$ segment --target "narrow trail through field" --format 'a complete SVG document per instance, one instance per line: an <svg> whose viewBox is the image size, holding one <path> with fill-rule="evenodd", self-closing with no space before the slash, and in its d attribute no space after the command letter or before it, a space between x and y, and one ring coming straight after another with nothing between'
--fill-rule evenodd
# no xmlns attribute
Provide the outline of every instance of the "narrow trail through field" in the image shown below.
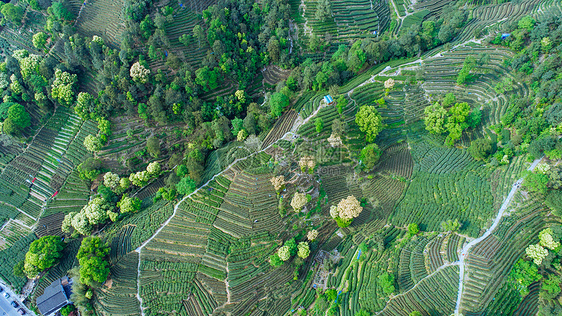
<svg viewBox="0 0 562 316"><path fill-rule="evenodd" d="M87 0L85 0L82 4L80 8L76 18L75 21L74 25L75 27L78 22L81 14L81 13L86 4Z"/></svg>
<svg viewBox="0 0 562 316"><path fill-rule="evenodd" d="M510 204L515 194L523 182L523 178L519 178L513 185L511 190L501 206L495 219L492 225L487 229L483 235L478 238L473 240L467 244L462 248L458 263L460 268L459 275L459 283L457 300L456 305L454 312L454 315L459 315L459 310L462 299L463 287L464 283L465 267L465 260L468 255L469 250L476 245L488 237L496 228L499 224L507 208ZM532 171L538 164L542 158L540 158L535 160L527 170Z"/></svg>
<svg viewBox="0 0 562 316"><path fill-rule="evenodd" d="M412 291L422 283L422 281L431 277L432 277L442 270L446 268L451 266L455 266L460 265L458 261L450 263L444 264L437 268L435 271L419 280L412 288L404 292L397 295L391 297L389 301L389 302L392 300L405 295ZM387 305L380 311L375 314L376 315L380 314L381 313L385 310L386 310L388 306L388 302Z"/></svg>
<svg viewBox="0 0 562 316"><path fill-rule="evenodd" d="M304 0L301 0L301 2L299 6L299 9L302 9L302 17L305 21L303 28L304 35L308 35L312 34L312 30L308 25L308 21L305 15L306 6L304 2Z"/></svg>
<svg viewBox="0 0 562 316"><path fill-rule="evenodd" d="M141 252L143 248L159 234L170 222L177 214L177 210L181 204L187 199L198 192L205 187L217 177L221 175L231 168L237 163L241 161L245 160L266 150L272 146L277 142L275 142L270 145L245 157L236 159L223 170L215 175L209 180L191 193L183 197L175 206L172 214L152 236L137 248L136 247L135 252L139 253L139 261L137 269L137 292L136 296L140 303L141 315L144 316L143 300L140 295ZM295 135L290 130L277 140L283 139L289 135ZM229 295L228 282L224 282L227 286L227 292ZM295 122L295 125L302 125ZM228 300L230 299L228 296Z"/></svg>

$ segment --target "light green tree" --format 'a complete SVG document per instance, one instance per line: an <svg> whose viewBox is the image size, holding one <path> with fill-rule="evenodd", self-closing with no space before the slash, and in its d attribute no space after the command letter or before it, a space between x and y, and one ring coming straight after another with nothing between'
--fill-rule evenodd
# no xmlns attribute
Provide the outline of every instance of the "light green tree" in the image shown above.
<svg viewBox="0 0 562 316"><path fill-rule="evenodd" d="M97 137L90 134L91 135L86 136L84 140L84 145L87 150L91 152L96 152L100 150L103 146L103 145L100 139Z"/></svg>
<svg viewBox="0 0 562 316"><path fill-rule="evenodd" d="M77 212L72 218L71 222L72 226L76 231L82 235L89 235L92 233L93 227L90 223L88 218L84 212Z"/></svg>
<svg viewBox="0 0 562 316"><path fill-rule="evenodd" d="M297 246L298 251L297 254L300 258L304 259L308 257L310 254L310 250L308 242L299 242L299 244Z"/></svg>
<svg viewBox="0 0 562 316"><path fill-rule="evenodd" d="M126 195L123 195L120 201L117 205L120 209L121 214L122 213L134 213L140 210L142 201L138 198L134 197L134 198L129 197L125 194Z"/></svg>
<svg viewBox="0 0 562 316"><path fill-rule="evenodd" d="M131 182L129 178L121 178L119 182L119 185L122 190L127 190L130 186Z"/></svg>
<svg viewBox="0 0 562 316"><path fill-rule="evenodd" d="M308 201L306 197L306 194L298 192L295 192L295 193L291 201L291 205L296 212L298 212L306 205Z"/></svg>
<svg viewBox="0 0 562 316"><path fill-rule="evenodd" d="M445 132L444 126L446 122L447 118L447 111L438 103L434 103L433 105L429 106L424 109L424 116L425 114L424 120L426 127L426 131L427 129L430 133L437 134L441 134Z"/></svg>
<svg viewBox="0 0 562 316"><path fill-rule="evenodd" d="M131 78L135 81L143 84L147 82L150 74L150 69L146 68L137 61L137 62L133 64L130 70L130 74Z"/></svg>
<svg viewBox="0 0 562 316"><path fill-rule="evenodd" d="M283 246L279 248L277 253L279 257L282 261L286 261L290 258L290 254L289 247L287 246Z"/></svg>
<svg viewBox="0 0 562 316"><path fill-rule="evenodd" d="M319 233L318 230L314 229L310 231L307 234L307 239L311 241L313 241L317 238Z"/></svg>
<svg viewBox="0 0 562 316"><path fill-rule="evenodd" d="M57 68L55 71L55 79L53 82L51 91L52 97L56 99L61 105L67 106L71 106L74 100L74 92L75 86L78 80L76 74L71 74L67 72L64 72Z"/></svg>
<svg viewBox="0 0 562 316"><path fill-rule="evenodd" d="M29 249L25 256L24 267L24 272L30 279L36 277L41 272L55 265L62 256L62 251L64 247L64 244L59 236L44 236L37 240L33 241L30 245Z"/></svg>
<svg viewBox="0 0 562 316"><path fill-rule="evenodd" d="M415 223L410 223L407 228L410 235L415 235L419 232L419 228L417 224Z"/></svg>
<svg viewBox="0 0 562 316"><path fill-rule="evenodd" d="M114 189L118 186L120 182L120 178L119 175L116 174L111 172L107 172L104 176L104 184L105 186L111 188L109 189Z"/></svg>
<svg viewBox="0 0 562 316"><path fill-rule="evenodd" d="M243 130L238 131L237 137L237 141L239 141L240 142L245 140L248 136L248 134L245 129L241 129Z"/></svg>
<svg viewBox="0 0 562 316"><path fill-rule="evenodd" d="M39 49L44 49L48 38L46 34L42 32L38 32L34 34L32 38L32 42L35 47Z"/></svg>
<svg viewBox="0 0 562 316"><path fill-rule="evenodd" d="M130 174L129 179L132 184L136 186L141 187L147 184L150 179L150 177L147 171L138 171L140 172Z"/></svg>
<svg viewBox="0 0 562 316"><path fill-rule="evenodd" d="M79 272L80 274L80 283L92 286L102 283L106 280L109 274L109 263L105 259L109 253L110 249L107 244L104 243L100 237L87 237L83 239L79 250L77 256L80 266Z"/></svg>
<svg viewBox="0 0 562 316"><path fill-rule="evenodd" d="M190 194L196 189L196 184L194 180L193 180L188 176L183 178L176 184L176 188L179 194L185 195Z"/></svg>
<svg viewBox="0 0 562 316"><path fill-rule="evenodd" d="M159 174L161 170L161 166L160 166L159 162L152 162L147 166L146 170L150 176L154 176Z"/></svg>
<svg viewBox="0 0 562 316"><path fill-rule="evenodd" d="M85 214L88 220L91 225L97 225L103 223L108 219L107 212L108 210L112 210L113 207L102 197L96 197L89 201L88 204L80 211Z"/></svg>
<svg viewBox="0 0 562 316"><path fill-rule="evenodd" d="M547 228L538 233L540 234L539 235L540 245L547 248L551 250L553 250L560 246L560 242L559 241L555 241L552 235L553 233L551 228Z"/></svg>
<svg viewBox="0 0 562 316"><path fill-rule="evenodd" d="M548 255L548 250L544 248L538 244L534 245L531 245L526 248L526 253L535 263L535 264L539 265L541 264L543 259Z"/></svg>
<svg viewBox="0 0 562 316"><path fill-rule="evenodd" d="M383 128L382 117L374 106L361 106L360 109L356 115L355 121L359 126L360 130L366 134L366 139L368 143L374 142L375 138L380 132Z"/></svg>

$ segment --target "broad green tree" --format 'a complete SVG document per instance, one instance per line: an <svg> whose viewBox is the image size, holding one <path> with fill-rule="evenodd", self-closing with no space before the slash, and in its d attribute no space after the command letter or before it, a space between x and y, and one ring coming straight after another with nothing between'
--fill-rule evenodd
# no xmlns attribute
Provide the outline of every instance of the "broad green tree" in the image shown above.
<svg viewBox="0 0 562 316"><path fill-rule="evenodd" d="M457 231L460 229L461 225L458 220L459 219L452 220L451 219L441 222L441 227L444 232L452 232Z"/></svg>
<svg viewBox="0 0 562 316"><path fill-rule="evenodd" d="M154 136L152 136L148 138L147 143L147 150L149 154L153 157L158 158L161 153L160 147L160 143L159 139Z"/></svg>
<svg viewBox="0 0 562 316"><path fill-rule="evenodd" d="M394 280L394 275L386 272L384 273L379 275L378 277L379 283L383 289L384 294L390 294L394 292L395 291Z"/></svg>
<svg viewBox="0 0 562 316"><path fill-rule="evenodd" d="M548 189L547 185L549 181L549 179L547 175L542 174L530 173L525 179L523 183L523 186L534 192L538 192L544 194L546 194Z"/></svg>
<svg viewBox="0 0 562 316"><path fill-rule="evenodd" d="M95 136L90 134L91 135L86 136L84 140L84 145L87 150L91 152L96 152L100 150L103 146L103 145L101 141L98 137Z"/></svg>
<svg viewBox="0 0 562 316"><path fill-rule="evenodd" d="M123 195L120 201L117 205L120 209L121 214L122 213L134 213L140 210L141 208L142 201L138 198L137 197L133 197L133 198L129 197L125 194L126 195Z"/></svg>
<svg viewBox="0 0 562 316"><path fill-rule="evenodd" d="M362 165L363 164L365 172L366 171L371 170L376 164L379 160L382 154L382 152L379 148L377 144L369 144L361 150L360 157Z"/></svg>
<svg viewBox="0 0 562 316"><path fill-rule="evenodd" d="M269 102L272 116L273 116L277 117L281 115L283 111L289 104L289 98L285 95L281 93L276 92L271 95L270 100Z"/></svg>
<svg viewBox="0 0 562 316"><path fill-rule="evenodd" d="M419 228L417 224L415 223L410 223L407 228L410 235L414 235L418 234L419 230Z"/></svg>
<svg viewBox="0 0 562 316"><path fill-rule="evenodd" d="M4 123L4 131L9 134L20 134L26 127L30 126L31 122L30 116L26 111L23 105L17 103L13 103L9 108L7 118Z"/></svg>
<svg viewBox="0 0 562 316"><path fill-rule="evenodd" d="M279 253L275 253L270 256L270 265L274 267L278 267L282 265L283 263L283 262L280 258L278 254Z"/></svg>
<svg viewBox="0 0 562 316"><path fill-rule="evenodd" d="M359 126L360 130L366 134L366 138L367 142L372 143L375 139L377 135L381 132L383 128L382 117L374 106L361 106L356 116L355 121Z"/></svg>
<svg viewBox="0 0 562 316"><path fill-rule="evenodd" d="M315 18L320 21L323 22L327 21L332 16L332 12L331 3L329 0L319 0L316 6Z"/></svg>
<svg viewBox="0 0 562 316"><path fill-rule="evenodd" d="M100 237L87 237L83 239L79 250L77 256L80 266L80 282L89 286L93 286L105 282L109 274L109 264L106 259L109 253L110 249L108 245L104 243Z"/></svg>
<svg viewBox="0 0 562 316"><path fill-rule="evenodd" d="M433 105L429 106L424 109L424 116L425 114L424 120L426 128L430 133L435 134L441 134L445 132L445 124L447 120L447 112L443 106L438 103L434 103Z"/></svg>
<svg viewBox="0 0 562 316"><path fill-rule="evenodd" d="M196 189L196 184L194 180L187 176L182 178L179 183L176 184L176 188L179 194L185 195L190 194Z"/></svg>
<svg viewBox="0 0 562 316"><path fill-rule="evenodd" d="M300 258L305 259L310 255L310 250L308 242L299 242L299 243L297 246L298 251L297 254Z"/></svg>
<svg viewBox="0 0 562 316"><path fill-rule="evenodd" d="M71 74L67 72L64 72L59 69L55 69L55 79L53 82L51 91L52 97L56 99L61 105L67 106L71 106L74 100L75 94L74 90L78 80L76 74Z"/></svg>
<svg viewBox="0 0 562 316"><path fill-rule="evenodd" d="M196 189L196 184L194 180L192 180L189 176L185 176L187 177L183 177L176 185L176 188L179 194L185 195L190 194Z"/></svg>
<svg viewBox="0 0 562 316"><path fill-rule="evenodd" d="M484 160L488 158L488 157L491 153L492 149L492 145L490 140L483 138L479 138L473 141L472 141L469 147L468 151L471 155L471 156L477 160Z"/></svg>
<svg viewBox="0 0 562 316"><path fill-rule="evenodd" d="M24 269L26 275L30 278L34 278L39 273L55 265L62 256L62 251L64 247L64 244L59 236L45 236L32 242L28 251L25 256Z"/></svg>
<svg viewBox="0 0 562 316"><path fill-rule="evenodd" d="M518 283L521 285L518 289L522 297L526 296L529 292L528 287L533 283L538 281L543 277L538 272L538 267L531 262L523 259L519 259L514 266L510 272L510 276Z"/></svg>
<svg viewBox="0 0 562 316"><path fill-rule="evenodd" d="M33 35L32 40L33 45L38 49L44 49L47 41L48 36L44 33L42 32L38 32Z"/></svg>
<svg viewBox="0 0 562 316"><path fill-rule="evenodd" d="M7 3L2 5L0 11L5 18L9 21L10 21L19 26L21 24L24 12L24 10L20 7L11 3Z"/></svg>

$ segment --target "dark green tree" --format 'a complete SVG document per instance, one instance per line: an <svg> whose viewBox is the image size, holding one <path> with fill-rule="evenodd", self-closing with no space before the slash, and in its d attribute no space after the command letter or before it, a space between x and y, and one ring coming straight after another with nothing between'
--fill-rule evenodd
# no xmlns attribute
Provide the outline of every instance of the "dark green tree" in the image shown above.
<svg viewBox="0 0 562 316"><path fill-rule="evenodd" d="M363 165L363 169L366 171L371 170L376 164L379 160L382 154L382 152L379 148L377 144L369 144L361 150L360 158Z"/></svg>
<svg viewBox="0 0 562 316"><path fill-rule="evenodd" d="M25 261L23 260L19 262L13 267L13 272L14 276L22 278L27 277L24 270Z"/></svg>
<svg viewBox="0 0 562 316"><path fill-rule="evenodd" d="M148 138L147 143L147 150L149 154L153 157L157 158L160 156L161 152L160 147L160 143L159 139L154 136L152 136Z"/></svg>
<svg viewBox="0 0 562 316"><path fill-rule="evenodd" d="M272 94L269 102L272 116L277 117L281 115L283 111L289 104L289 99L286 95L277 92Z"/></svg>
<svg viewBox="0 0 562 316"><path fill-rule="evenodd" d="M23 105L17 103L13 103L8 110L8 118L4 122L4 131L9 134L19 134L27 127L31 124L31 120L29 115L26 111Z"/></svg>
<svg viewBox="0 0 562 316"><path fill-rule="evenodd" d="M474 159L480 160L484 160L488 158L488 157L491 153L492 149L492 144L490 140L483 138L479 138L473 141L472 141L468 150L471 155Z"/></svg>
<svg viewBox="0 0 562 316"><path fill-rule="evenodd" d="M190 194L191 193L196 189L196 184L194 180L193 180L189 177L183 177L180 181L180 182L176 184L176 188L178 193L184 195Z"/></svg>

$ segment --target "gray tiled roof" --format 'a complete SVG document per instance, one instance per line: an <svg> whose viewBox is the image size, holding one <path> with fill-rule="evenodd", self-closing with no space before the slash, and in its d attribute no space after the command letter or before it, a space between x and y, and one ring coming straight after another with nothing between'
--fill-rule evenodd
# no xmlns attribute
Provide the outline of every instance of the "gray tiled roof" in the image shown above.
<svg viewBox="0 0 562 316"><path fill-rule="evenodd" d="M44 290L44 294L37 298L37 306L40 312L44 315L48 315L52 313L57 311L69 303L68 297L62 284L61 279L56 280Z"/></svg>

